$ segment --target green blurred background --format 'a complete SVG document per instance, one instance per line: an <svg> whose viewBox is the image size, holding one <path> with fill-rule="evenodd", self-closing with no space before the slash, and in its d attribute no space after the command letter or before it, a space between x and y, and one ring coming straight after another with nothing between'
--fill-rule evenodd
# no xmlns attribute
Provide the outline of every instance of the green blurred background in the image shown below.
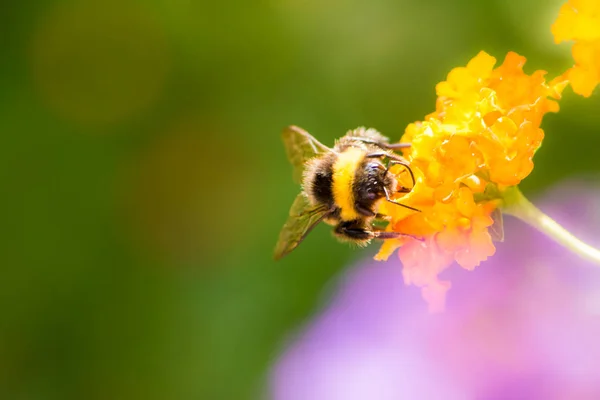
<svg viewBox="0 0 600 400"><path fill-rule="evenodd" d="M319 227L292 255L278 263L271 261L272 248L298 188L293 182L279 134L284 126L297 123L327 144L356 126L373 126L397 141L407 124L434 110L435 84L482 49L502 60L509 49L529 57L525 70L547 69L552 77L571 65L568 45L554 46L549 29L562 0L421 1L287 0L213 2L204 0L94 1L24 0L0 3L0 211L2 276L0 280L0 399L261 399L269 369L291 334L317 310L331 290L328 285L352 261L375 252L375 247L360 251L335 243L327 227ZM560 113L545 118L546 138L532 175L521 186L531 195L564 178L600 171L597 159L600 96L584 100L567 91Z"/></svg>

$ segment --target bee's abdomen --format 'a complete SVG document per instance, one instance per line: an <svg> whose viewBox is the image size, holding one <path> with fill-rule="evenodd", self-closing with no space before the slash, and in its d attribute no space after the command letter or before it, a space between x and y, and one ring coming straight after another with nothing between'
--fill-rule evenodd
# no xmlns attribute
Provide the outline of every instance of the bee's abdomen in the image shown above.
<svg viewBox="0 0 600 400"><path fill-rule="evenodd" d="M315 174L312 184L312 193L315 198L320 202L324 203L328 203L332 202L332 188L333 174L331 169L325 171L320 171Z"/></svg>
<svg viewBox="0 0 600 400"><path fill-rule="evenodd" d="M335 155L333 154L312 161L307 166L304 182L304 189L313 204L318 203L325 204L331 207L334 203L333 194L333 167L335 160Z"/></svg>

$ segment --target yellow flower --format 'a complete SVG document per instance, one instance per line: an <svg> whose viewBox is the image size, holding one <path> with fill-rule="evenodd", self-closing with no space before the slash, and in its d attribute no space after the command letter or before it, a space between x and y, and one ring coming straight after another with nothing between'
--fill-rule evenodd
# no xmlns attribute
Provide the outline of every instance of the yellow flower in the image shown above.
<svg viewBox="0 0 600 400"><path fill-rule="evenodd" d="M548 112L558 112L558 103L550 98L559 99L566 82L558 80L548 83L544 80L545 71L536 71L529 76L522 69L526 59L512 52L507 55L503 64L494 69L496 59L482 51L464 67L455 68L448 75L447 80L438 84L436 110L421 121L408 125L401 141L413 143L405 154L415 175L416 183L412 191L396 200L422 211L416 212L384 202L379 212L392 216L388 229L415 237L386 242L376 257L385 260L399 247L399 256L403 263L405 281L423 288L423 295L434 310L442 308L445 291L450 287L449 283L438 280L437 275L455 261L465 269L473 269L495 252L489 229L494 223L492 216L505 189L519 184L533 169L533 154L540 147L544 134L540 126L543 116ZM398 168L399 178L404 186L406 178Z"/></svg>
<svg viewBox="0 0 600 400"><path fill-rule="evenodd" d="M570 0L560 8L559 16L551 28L556 44L566 41L575 41L571 51L576 64L564 74L569 80L574 91L582 96L589 97L600 80L600 0Z"/></svg>

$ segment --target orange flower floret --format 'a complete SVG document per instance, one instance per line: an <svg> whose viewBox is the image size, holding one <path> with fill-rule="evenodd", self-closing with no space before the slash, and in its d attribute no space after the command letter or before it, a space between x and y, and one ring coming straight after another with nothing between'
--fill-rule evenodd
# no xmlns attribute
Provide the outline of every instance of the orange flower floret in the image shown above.
<svg viewBox="0 0 600 400"><path fill-rule="evenodd" d="M550 98L558 99L565 83L546 83L543 70L529 75L522 70L526 59L512 52L507 55L503 64L494 69L496 59L482 51L464 67L456 68L449 73L447 80L438 84L436 110L421 121L409 125L401 141L413 143L405 154L415 175L416 183L412 191L400 199L402 203L422 210L416 212L387 203L382 204L380 212L392 216L388 229L421 239L410 238L385 243L377 257L385 260L397 247L404 266L405 281L423 288L423 293L433 310L440 309L449 283L438 280L437 276L454 261L466 269L473 269L496 252L488 229L495 223L491 216L497 205L498 194L507 187L519 184L533 169L533 154L540 147L544 134L540 126L543 116L548 112L558 112L558 103Z"/></svg>
<svg viewBox="0 0 600 400"><path fill-rule="evenodd" d="M600 2L596 0L570 0L560 8L559 16L551 28L556 44L565 41L574 41L572 52L575 63L574 67L568 70L565 74L575 92L586 97L590 96L600 80Z"/></svg>

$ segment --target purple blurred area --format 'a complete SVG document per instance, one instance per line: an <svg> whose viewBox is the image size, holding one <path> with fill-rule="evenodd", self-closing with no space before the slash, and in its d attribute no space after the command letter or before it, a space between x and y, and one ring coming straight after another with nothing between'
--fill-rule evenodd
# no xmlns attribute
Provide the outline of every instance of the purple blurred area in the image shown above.
<svg viewBox="0 0 600 400"><path fill-rule="evenodd" d="M445 313L430 314L417 288L404 286L398 259L383 263L367 260L355 266L341 280L334 296L323 312L306 326L277 361L271 373L270 390L272 400L460 399L600 399L600 266L591 264L570 253L520 221L505 217L506 242L498 244L497 254L472 272L453 266L442 277L452 281ZM533 202L577 236L595 246L600 246L600 190L583 181L561 184Z"/></svg>

